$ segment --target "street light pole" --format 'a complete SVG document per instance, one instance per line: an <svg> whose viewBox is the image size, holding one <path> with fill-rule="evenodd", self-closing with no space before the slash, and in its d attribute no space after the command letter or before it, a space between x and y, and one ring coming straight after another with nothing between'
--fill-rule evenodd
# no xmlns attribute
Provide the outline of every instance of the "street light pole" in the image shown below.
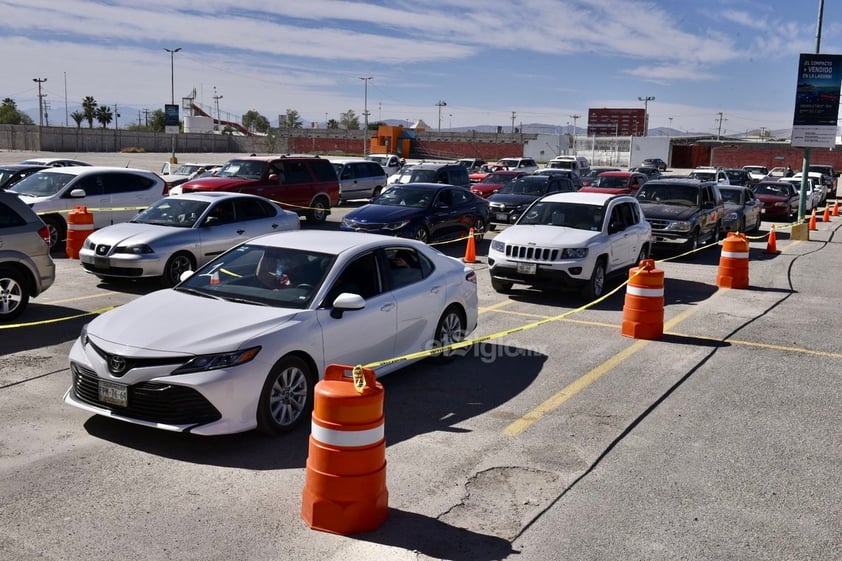
<svg viewBox="0 0 842 561"><path fill-rule="evenodd" d="M655 96L647 96L643 97L638 97L638 100L644 102L644 127L643 136L648 136L648 102L655 100Z"/></svg>
<svg viewBox="0 0 842 561"><path fill-rule="evenodd" d="M41 84L47 81L47 78L33 78L33 81L38 83L38 88L39 110L39 127L43 127L43 113L44 115L43 106L43 97L41 88Z"/></svg>
<svg viewBox="0 0 842 561"><path fill-rule="evenodd" d="M443 106L447 106L447 105L446 101L440 100L435 104L438 108L438 131L440 134L441 130L441 109Z"/></svg>
<svg viewBox="0 0 842 561"><path fill-rule="evenodd" d="M174 96L174 54L182 49L180 48L170 49L164 48L165 52L170 53L171 57L171 104L175 105ZM177 159L175 154L175 150L176 134L173 134L172 139L172 145L170 163L177 163Z"/></svg>
<svg viewBox="0 0 842 561"><path fill-rule="evenodd" d="M219 131L221 122L221 115L219 107L219 101L224 96L216 94L216 86L214 86L214 94L213 99L215 103L216 107L217 116L216 123L216 130Z"/></svg>
<svg viewBox="0 0 842 561"><path fill-rule="evenodd" d="M577 127L576 125L577 119L582 116L579 114L572 114L568 116L573 120L573 151L575 156L577 153L576 141L577 135Z"/></svg>
<svg viewBox="0 0 842 561"><path fill-rule="evenodd" d="M364 113L363 111L364 119L364 136L363 155L364 157L368 155L368 129L369 127L368 122L369 112L367 106L367 87L369 79L370 80L374 78L370 76L365 77L359 77L360 80L364 81Z"/></svg>

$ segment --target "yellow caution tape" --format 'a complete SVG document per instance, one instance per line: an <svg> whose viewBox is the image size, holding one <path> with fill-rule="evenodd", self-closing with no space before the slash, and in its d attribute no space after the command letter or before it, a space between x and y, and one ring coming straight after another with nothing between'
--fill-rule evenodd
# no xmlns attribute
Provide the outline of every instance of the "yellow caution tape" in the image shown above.
<svg viewBox="0 0 842 561"><path fill-rule="evenodd" d="M27 327L50 324L76 319L90 315L95 315L103 313L117 307L118 306L110 306L108 307L71 316L31 322L5 325L0 325L0 330L5 329Z"/></svg>

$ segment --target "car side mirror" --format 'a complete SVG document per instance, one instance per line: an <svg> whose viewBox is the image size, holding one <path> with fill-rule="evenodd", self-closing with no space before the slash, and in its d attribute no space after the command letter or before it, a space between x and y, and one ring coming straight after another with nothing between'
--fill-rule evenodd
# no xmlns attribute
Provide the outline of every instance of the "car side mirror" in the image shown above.
<svg viewBox="0 0 842 561"><path fill-rule="evenodd" d="M609 229L608 230L609 234L619 232L625 230L625 226L623 223L619 222L612 221L609 225Z"/></svg>
<svg viewBox="0 0 842 561"><path fill-rule="evenodd" d="M365 308L365 300L358 294L343 292L335 298L332 304L331 317L335 319L339 319L343 316L345 311L359 310Z"/></svg>
<svg viewBox="0 0 842 561"><path fill-rule="evenodd" d="M86 197L86 193L84 189L79 188L71 190L70 195L71 198L82 198Z"/></svg>

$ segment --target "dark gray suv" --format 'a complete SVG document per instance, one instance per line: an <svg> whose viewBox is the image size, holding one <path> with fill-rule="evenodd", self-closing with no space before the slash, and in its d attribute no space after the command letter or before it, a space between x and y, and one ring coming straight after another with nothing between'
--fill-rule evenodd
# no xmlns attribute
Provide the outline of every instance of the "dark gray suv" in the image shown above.
<svg viewBox="0 0 842 561"><path fill-rule="evenodd" d="M724 202L716 183L691 179L662 179L647 181L640 189L636 196L646 219L650 224L655 248L669 247L690 250L695 250L703 243L716 244L719 239L725 212Z"/></svg>
<svg viewBox="0 0 842 561"><path fill-rule="evenodd" d="M27 306L31 297L36 297L53 284L55 277L55 265L49 253L50 245L50 230L36 214L16 193L9 191L0 191L0 322L9 321L21 314Z"/></svg>

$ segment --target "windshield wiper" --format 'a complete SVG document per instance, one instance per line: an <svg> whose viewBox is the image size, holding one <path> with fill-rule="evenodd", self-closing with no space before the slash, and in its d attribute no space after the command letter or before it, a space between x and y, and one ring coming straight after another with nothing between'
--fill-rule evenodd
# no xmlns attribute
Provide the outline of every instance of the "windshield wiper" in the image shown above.
<svg viewBox="0 0 842 561"><path fill-rule="evenodd" d="M262 302L243 298L237 297L225 297L221 299L231 302L249 304L262 306L269 307L269 304Z"/></svg>
<svg viewBox="0 0 842 561"><path fill-rule="evenodd" d="M213 299L222 300L223 298L218 296L207 293L194 288L186 287L174 287L173 290L182 291L198 296Z"/></svg>

